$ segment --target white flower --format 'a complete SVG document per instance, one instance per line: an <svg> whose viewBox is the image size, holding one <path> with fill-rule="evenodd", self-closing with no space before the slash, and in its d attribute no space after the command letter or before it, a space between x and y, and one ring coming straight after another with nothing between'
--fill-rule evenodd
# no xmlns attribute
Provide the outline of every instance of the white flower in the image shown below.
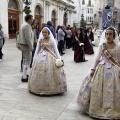
<svg viewBox="0 0 120 120"><path fill-rule="evenodd" d="M56 59L56 66L58 67L62 67L64 64L64 62L60 59Z"/></svg>
<svg viewBox="0 0 120 120"><path fill-rule="evenodd" d="M84 44L84 43L80 43L79 46L85 45Z"/></svg>

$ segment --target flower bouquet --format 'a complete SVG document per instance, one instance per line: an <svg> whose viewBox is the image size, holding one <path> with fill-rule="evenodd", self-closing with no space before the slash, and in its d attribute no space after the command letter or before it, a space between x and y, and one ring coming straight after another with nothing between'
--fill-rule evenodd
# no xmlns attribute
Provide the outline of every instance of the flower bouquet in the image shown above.
<svg viewBox="0 0 120 120"><path fill-rule="evenodd" d="M84 43L79 43L79 46L84 46Z"/></svg>
<svg viewBox="0 0 120 120"><path fill-rule="evenodd" d="M64 61L60 59L56 59L56 65L57 67L61 67L64 66Z"/></svg>

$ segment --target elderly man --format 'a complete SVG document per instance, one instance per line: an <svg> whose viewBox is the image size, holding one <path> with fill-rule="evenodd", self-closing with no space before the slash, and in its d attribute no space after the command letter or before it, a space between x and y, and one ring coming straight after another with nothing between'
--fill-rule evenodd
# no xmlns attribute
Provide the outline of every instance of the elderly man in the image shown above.
<svg viewBox="0 0 120 120"><path fill-rule="evenodd" d="M66 53L63 53L64 43L65 31L64 33L65 27L63 24L60 29L58 31L58 47L59 53L62 55Z"/></svg>
<svg viewBox="0 0 120 120"><path fill-rule="evenodd" d="M31 25L33 22L33 16L31 15L26 15L25 18L25 23L22 24L20 29L19 31L19 35L18 42L20 45L22 51L23 59L23 73L21 81L23 82L27 82L28 80L28 74L27 76L28 67L30 66L31 58L32 58L33 44L34 36Z"/></svg>

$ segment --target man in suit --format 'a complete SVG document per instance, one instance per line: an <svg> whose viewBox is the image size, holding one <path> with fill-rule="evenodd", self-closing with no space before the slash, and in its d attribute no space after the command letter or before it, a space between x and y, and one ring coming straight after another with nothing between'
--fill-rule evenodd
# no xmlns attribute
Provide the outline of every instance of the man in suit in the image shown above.
<svg viewBox="0 0 120 120"><path fill-rule="evenodd" d="M19 35L18 42L20 45L22 51L23 59L23 73L21 81L23 82L27 82L28 80L28 74L27 76L28 67L30 66L31 58L32 58L33 44L34 36L31 25L33 22L33 16L31 15L26 15L25 18L25 23L22 24L20 29L19 31Z"/></svg>

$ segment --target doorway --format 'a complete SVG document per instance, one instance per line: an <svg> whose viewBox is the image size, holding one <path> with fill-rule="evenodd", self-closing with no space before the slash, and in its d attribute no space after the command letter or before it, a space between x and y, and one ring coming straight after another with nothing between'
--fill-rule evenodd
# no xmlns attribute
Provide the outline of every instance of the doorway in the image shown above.
<svg viewBox="0 0 120 120"><path fill-rule="evenodd" d="M10 10L9 8L8 13L8 26L9 38L12 39L16 37L16 32L19 31L19 12L15 10Z"/></svg>

